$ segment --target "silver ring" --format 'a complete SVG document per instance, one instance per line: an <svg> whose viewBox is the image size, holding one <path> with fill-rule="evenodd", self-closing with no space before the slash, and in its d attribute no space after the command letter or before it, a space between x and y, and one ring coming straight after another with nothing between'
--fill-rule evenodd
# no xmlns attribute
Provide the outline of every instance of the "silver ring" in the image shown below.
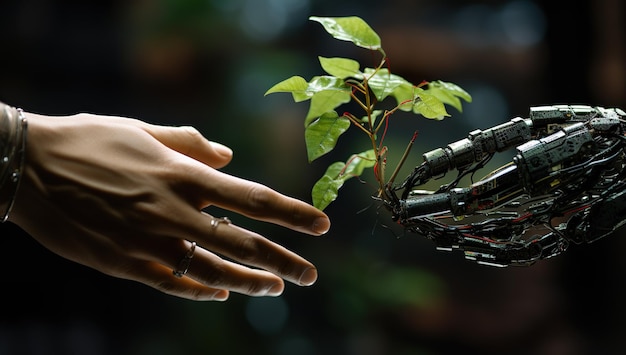
<svg viewBox="0 0 626 355"><path fill-rule="evenodd" d="M228 224L232 223L231 222L228 217L215 218L213 217L210 223L211 227L215 228L221 223Z"/></svg>
<svg viewBox="0 0 626 355"><path fill-rule="evenodd" d="M174 277L175 276L179 278L186 274L188 271L189 266L194 254L196 246L196 242L191 242L191 246L184 257L181 259L176 270L173 270Z"/></svg>

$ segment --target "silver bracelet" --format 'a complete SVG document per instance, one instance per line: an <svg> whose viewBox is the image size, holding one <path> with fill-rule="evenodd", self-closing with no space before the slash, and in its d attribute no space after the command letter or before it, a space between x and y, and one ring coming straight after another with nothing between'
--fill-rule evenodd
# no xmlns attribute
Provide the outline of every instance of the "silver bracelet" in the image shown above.
<svg viewBox="0 0 626 355"><path fill-rule="evenodd" d="M0 207L3 207L5 211L0 220L2 223L7 221L16 197L19 184L23 173L27 135L27 120L22 110L5 105L0 102L0 152L3 156L0 156Z"/></svg>

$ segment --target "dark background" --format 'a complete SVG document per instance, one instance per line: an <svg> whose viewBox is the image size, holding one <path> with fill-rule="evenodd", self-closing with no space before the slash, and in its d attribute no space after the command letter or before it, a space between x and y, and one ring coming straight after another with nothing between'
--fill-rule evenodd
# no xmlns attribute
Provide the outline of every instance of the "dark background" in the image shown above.
<svg viewBox="0 0 626 355"><path fill-rule="evenodd" d="M308 78L322 73L316 56L352 57L368 64L372 57L348 43L333 40L310 16L361 16L379 33L394 72L414 82L437 79L458 83L473 95L473 103L442 122L400 119L388 140L390 147L405 145L414 129L421 130L412 158L417 165L420 153L462 138L472 129L489 127L527 113L530 106L558 103L577 103L626 108L625 8L619 0L583 1L439 1L184 0L77 1L9 0L0 3L0 101L37 113L60 115L86 112L139 118L149 122L170 125L194 125L207 137L233 147L236 155L227 172L272 186L283 193L309 201L309 191L329 161L307 164L302 129L307 104L294 104L288 94L262 95L275 83L295 74ZM399 237L381 226L387 216L370 207L372 187L350 180L327 211L334 225L325 237L312 238L234 215L235 222L257 231L303 255L318 266L321 278L311 289L288 285L282 298L250 298L235 294L225 303L197 303L164 295L141 284L115 279L51 253L10 223L0 226L0 267L4 270L0 324L0 354L361 354L612 354L623 353L625 324L624 283L626 243L620 233L588 246L572 246L566 253L526 268L497 269L465 262L460 253L437 252L430 241L411 235ZM366 150L347 138L337 148L335 158L343 161L342 153Z"/></svg>

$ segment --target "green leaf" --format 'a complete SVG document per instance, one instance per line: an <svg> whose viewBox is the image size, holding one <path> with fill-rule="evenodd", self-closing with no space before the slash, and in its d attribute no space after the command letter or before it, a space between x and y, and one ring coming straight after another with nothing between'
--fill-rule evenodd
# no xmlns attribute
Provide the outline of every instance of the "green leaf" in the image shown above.
<svg viewBox="0 0 626 355"><path fill-rule="evenodd" d="M376 50L381 49L381 41L378 35L365 21L360 18L355 16L349 17L319 17L313 16L308 19L321 23L327 32L337 39L352 42L358 46L369 49Z"/></svg>
<svg viewBox="0 0 626 355"><path fill-rule="evenodd" d="M313 205L318 209L323 210L332 202L337 198L339 189L342 187L345 181L353 177L360 176L365 168L374 167L376 158L373 149L358 154L354 154L348 159L347 163L340 162L336 162L330 165L323 176L314 185L312 191L312 197Z"/></svg>
<svg viewBox="0 0 626 355"><path fill-rule="evenodd" d="M350 77L359 78L359 80L363 76L359 69L360 69L360 64L356 61L351 59L343 58L326 58L319 56L319 60L322 67L327 73L338 78L344 79Z"/></svg>
<svg viewBox="0 0 626 355"><path fill-rule="evenodd" d="M377 71L371 68L366 68L364 72L368 81L368 85L378 100L379 101L383 101L386 97L390 95L399 87L405 85L412 85L412 84L400 76L390 73L389 70L384 68Z"/></svg>
<svg viewBox="0 0 626 355"><path fill-rule="evenodd" d="M350 93L350 87L346 85L343 79L332 76L316 76L311 79L308 83L306 88L306 92L310 95L312 95L318 92L328 90L342 91Z"/></svg>
<svg viewBox="0 0 626 355"><path fill-rule="evenodd" d="M309 110L305 119L305 128L309 126L316 119L327 112L332 111L339 106L350 101L350 95L349 93L334 91L324 91L315 94L312 99Z"/></svg>
<svg viewBox="0 0 626 355"><path fill-rule="evenodd" d="M341 135L350 127L350 120L344 117L339 117L337 113L333 111L324 114L305 128L305 139L309 163L329 152L334 148L339 137Z"/></svg>
<svg viewBox="0 0 626 355"><path fill-rule="evenodd" d="M408 112L412 111L414 106L414 102L417 97L417 94L423 92L424 89L417 87L409 83L398 85L390 95L396 99L398 105L400 110Z"/></svg>
<svg viewBox="0 0 626 355"><path fill-rule="evenodd" d="M336 178L345 167L345 163L341 162L335 162L328 167L326 172L314 185L312 189L312 201L314 206L320 210L323 210L338 197L338 191L342 186L345 180Z"/></svg>
<svg viewBox="0 0 626 355"><path fill-rule="evenodd" d="M473 100L470 95L463 89L457 85L452 83L440 81L433 81L428 84L428 88L426 91L430 94L435 96L445 104L447 104L455 108L460 112L462 112L462 104L460 99L462 99L469 103Z"/></svg>
<svg viewBox="0 0 626 355"><path fill-rule="evenodd" d="M305 128L313 120L325 113L333 110L342 104L349 102L352 99L350 95L351 91L350 87L346 85L343 79L332 76L317 76L311 79L308 83L300 76L294 76L276 84L265 93L265 95L278 92L287 92L292 93L295 102L299 102L311 99L309 111L305 119Z"/></svg>
<svg viewBox="0 0 626 355"><path fill-rule="evenodd" d="M427 118L431 119L442 120L444 117L449 116L442 101L433 95L428 94L424 91L416 93L417 97L414 104L413 109L413 113L420 114Z"/></svg>
<svg viewBox="0 0 626 355"><path fill-rule="evenodd" d="M264 95L266 96L271 93L284 92L292 93L295 102L300 102L311 98L312 94L307 93L307 89L309 85L305 79L299 76L292 76L292 77L282 81L276 84L268 90L266 92Z"/></svg>
<svg viewBox="0 0 626 355"><path fill-rule="evenodd" d="M335 110L339 106L350 101L351 99L351 89L346 85L342 79L330 76L319 76L314 78L308 83L307 94L311 94L311 101L308 113L305 119L305 127L307 127L311 122L327 112Z"/></svg>
<svg viewBox="0 0 626 355"><path fill-rule="evenodd" d="M353 177L360 176L365 168L369 168L374 166L376 162L376 158L375 153L373 149L357 154L352 155L348 160L346 164L347 164L341 177L345 180Z"/></svg>

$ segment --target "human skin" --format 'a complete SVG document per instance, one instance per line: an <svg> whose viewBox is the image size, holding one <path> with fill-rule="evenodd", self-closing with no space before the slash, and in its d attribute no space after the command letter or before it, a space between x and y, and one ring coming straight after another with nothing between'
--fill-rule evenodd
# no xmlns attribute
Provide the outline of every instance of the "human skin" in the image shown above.
<svg viewBox="0 0 626 355"><path fill-rule="evenodd" d="M284 195L264 185L229 175L219 170L231 161L232 150L220 144L206 140L195 128L160 126L129 118L81 114L70 116L47 116L26 112L28 136L24 169L14 206L9 219L54 253L112 276L141 282L165 293L193 300L227 300L230 291L253 296L278 296L284 291L284 280L303 286L313 285L317 278L316 266L300 256L256 233L229 223L211 223L214 218L203 211L207 206L214 206L258 220L277 224L301 233L320 236L330 229L330 221L325 214L307 203ZM192 240L197 243L188 271L183 277L176 277L173 272L190 249Z"/></svg>

